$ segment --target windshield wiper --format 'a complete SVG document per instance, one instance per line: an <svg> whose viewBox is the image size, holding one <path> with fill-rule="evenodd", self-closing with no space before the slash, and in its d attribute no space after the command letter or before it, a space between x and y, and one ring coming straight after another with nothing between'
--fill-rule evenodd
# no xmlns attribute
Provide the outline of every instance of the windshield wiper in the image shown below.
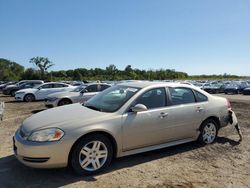
<svg viewBox="0 0 250 188"><path fill-rule="evenodd" d="M82 105L90 109L98 111L101 111L101 109L94 106L88 105Z"/></svg>

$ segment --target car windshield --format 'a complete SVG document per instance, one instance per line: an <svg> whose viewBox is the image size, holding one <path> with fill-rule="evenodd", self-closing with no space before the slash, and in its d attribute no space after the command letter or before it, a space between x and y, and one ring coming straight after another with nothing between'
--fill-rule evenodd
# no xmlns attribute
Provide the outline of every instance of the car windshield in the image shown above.
<svg viewBox="0 0 250 188"><path fill-rule="evenodd" d="M85 87L86 89L86 85L82 85L78 87L71 91L72 92L79 92L83 90Z"/></svg>
<svg viewBox="0 0 250 188"><path fill-rule="evenodd" d="M95 110L105 112L114 112L121 108L127 101L139 91L139 88L132 87L119 85L117 85L109 88L98 94L87 101L84 105L86 107Z"/></svg>

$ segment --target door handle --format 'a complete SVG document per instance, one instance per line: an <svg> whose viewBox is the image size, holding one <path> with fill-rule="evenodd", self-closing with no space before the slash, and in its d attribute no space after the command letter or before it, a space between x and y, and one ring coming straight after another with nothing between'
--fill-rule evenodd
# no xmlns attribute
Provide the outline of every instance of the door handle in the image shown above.
<svg viewBox="0 0 250 188"><path fill-rule="evenodd" d="M168 113L162 112L161 112L159 117L162 119L163 118L167 117L168 115Z"/></svg>
<svg viewBox="0 0 250 188"><path fill-rule="evenodd" d="M204 110L205 109L201 107L197 107L196 110L196 112L200 112Z"/></svg>

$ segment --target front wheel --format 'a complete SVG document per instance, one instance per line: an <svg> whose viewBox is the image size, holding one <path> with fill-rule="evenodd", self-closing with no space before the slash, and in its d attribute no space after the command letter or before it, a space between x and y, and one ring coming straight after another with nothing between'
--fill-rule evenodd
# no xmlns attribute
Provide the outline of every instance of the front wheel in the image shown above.
<svg viewBox="0 0 250 188"><path fill-rule="evenodd" d="M198 139L200 143L205 144L211 144L217 139L218 129L218 125L213 119L209 119L202 123L202 124L200 128L200 135Z"/></svg>
<svg viewBox="0 0 250 188"><path fill-rule="evenodd" d="M27 94L26 96L25 94L24 101L27 102L31 102L35 100L35 96L32 94Z"/></svg>
<svg viewBox="0 0 250 188"><path fill-rule="evenodd" d="M112 160L113 152L113 148L111 143L109 139L103 135L99 134L94 134L82 138L73 149L72 152L71 161L71 165L76 173L80 175L90 175L95 174L100 172L110 165L110 164Z"/></svg>
<svg viewBox="0 0 250 188"><path fill-rule="evenodd" d="M69 99L63 99L58 102L58 106L69 105L67 104L72 104L72 101Z"/></svg>

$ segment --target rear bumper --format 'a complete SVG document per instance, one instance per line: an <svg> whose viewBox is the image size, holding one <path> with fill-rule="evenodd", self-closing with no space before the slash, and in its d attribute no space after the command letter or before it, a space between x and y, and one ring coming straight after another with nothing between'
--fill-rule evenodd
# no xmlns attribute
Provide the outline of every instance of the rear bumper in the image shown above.
<svg viewBox="0 0 250 188"><path fill-rule="evenodd" d="M225 126L229 125L230 121L229 123L230 117L229 113L228 115L224 116L220 118L220 127L222 128L223 127L227 127Z"/></svg>

